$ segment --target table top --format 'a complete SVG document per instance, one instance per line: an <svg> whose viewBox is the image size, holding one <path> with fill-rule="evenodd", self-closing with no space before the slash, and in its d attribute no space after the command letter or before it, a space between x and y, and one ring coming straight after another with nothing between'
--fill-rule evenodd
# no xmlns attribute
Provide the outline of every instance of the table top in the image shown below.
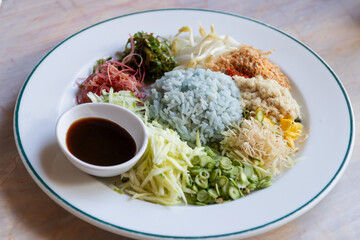
<svg viewBox="0 0 360 240"><path fill-rule="evenodd" d="M338 75L347 90L354 109L355 119L360 115L360 83L358 79L360 72L360 4L357 0L339 1L313 1L309 0L295 1L270 0L266 1L209 1L205 0L191 1L109 1L87 0L76 1L68 0L59 1L33 0L14 1L4 0L0 8L0 216L0 239L127 239L102 230L83 221L64 210L49 198L36 184L27 172L17 152L12 129L14 105L19 91L26 78L39 60L52 48L65 38L78 31L102 20L128 13L150 9L180 7L203 8L229 12L263 21L284 31L308 45L324 59ZM360 235L360 188L358 183L360 175L360 153L359 142L356 141L350 163L335 188L315 207L297 219L281 227L250 239L255 240L306 239L358 239ZM356 131L356 138L360 138L359 131Z"/></svg>

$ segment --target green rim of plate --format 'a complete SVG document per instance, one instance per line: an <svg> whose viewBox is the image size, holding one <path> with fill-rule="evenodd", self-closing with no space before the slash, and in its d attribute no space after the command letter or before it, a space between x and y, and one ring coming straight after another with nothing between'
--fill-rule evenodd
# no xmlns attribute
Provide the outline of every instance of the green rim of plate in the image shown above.
<svg viewBox="0 0 360 240"><path fill-rule="evenodd" d="M136 12L108 19L90 26L81 30L62 41L45 55L34 68L24 83L21 89L15 106L14 117L14 126L15 138L22 157L36 178L52 195L65 204L71 209L82 214L87 218L94 220L99 223L133 234L138 234L153 237L179 239L194 239L215 238L224 237L241 234L262 229L280 221L284 220L307 206L320 196L334 181L338 175L343 169L350 155L353 145L354 131L353 133L354 125L353 111L346 92L341 82L333 71L325 62L325 61L312 50L300 41L278 29L262 22L246 17L230 13L220 11L204 9L182 8L169 8L165 9L159 9ZM209 12L227 15L247 20L267 27L276 31L293 40L302 46L316 57L330 72L338 84L346 101L349 113L350 125L350 130L349 141L347 149L342 162L335 174L325 187L316 195L310 200L295 210L277 219L262 225L252 228L236 232L216 235L204 236L197 236L193 237L189 236L176 236L160 235L143 232L130 229L115 225L97 218L77 208L57 194L56 192L49 187L37 173L28 159L21 142L18 124L18 114L21 103L22 96L27 84L38 67L54 50L73 37L88 29L103 23L128 16L151 12L164 11L198 11Z"/></svg>

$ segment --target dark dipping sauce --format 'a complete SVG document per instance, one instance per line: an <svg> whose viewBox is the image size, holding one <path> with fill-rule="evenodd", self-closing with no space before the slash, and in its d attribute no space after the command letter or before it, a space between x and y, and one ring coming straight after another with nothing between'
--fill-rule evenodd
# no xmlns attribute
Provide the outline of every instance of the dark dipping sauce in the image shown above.
<svg viewBox="0 0 360 240"><path fill-rule="evenodd" d="M101 166L111 166L123 163L135 156L136 150L136 143L130 134L123 128L117 124L108 120L99 118L86 118L75 121L70 127L66 136L66 145L70 152L79 159L89 164Z"/></svg>

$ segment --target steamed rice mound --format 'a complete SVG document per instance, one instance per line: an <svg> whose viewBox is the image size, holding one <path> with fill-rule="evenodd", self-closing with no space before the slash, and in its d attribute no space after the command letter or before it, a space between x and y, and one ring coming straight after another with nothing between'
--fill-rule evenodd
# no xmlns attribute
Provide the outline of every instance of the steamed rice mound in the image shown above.
<svg viewBox="0 0 360 240"><path fill-rule="evenodd" d="M234 122L240 122L242 115L242 111L240 101L240 92L234 83L231 77L219 72L212 72L211 70L197 69L188 69L186 70L177 70L165 73L163 77L155 82L149 98L151 104L149 110L150 118L155 119L164 124L177 131L183 140L193 144L196 142L197 131L199 131L201 143L219 142L224 136L220 133Z"/></svg>

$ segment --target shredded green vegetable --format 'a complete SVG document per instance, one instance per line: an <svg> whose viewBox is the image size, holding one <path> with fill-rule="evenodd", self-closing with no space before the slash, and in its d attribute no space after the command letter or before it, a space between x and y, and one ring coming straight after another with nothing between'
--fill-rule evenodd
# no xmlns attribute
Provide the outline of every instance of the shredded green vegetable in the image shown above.
<svg viewBox="0 0 360 240"><path fill-rule="evenodd" d="M190 185L188 174L188 167L192 167L191 159L196 155L202 155L207 154L200 148L191 149L186 142L181 141L179 135L174 131L168 128L165 128L156 122L147 123L147 128L149 136L149 140L148 147L145 153L136 165L129 171L120 176L121 180L117 185L118 188L129 194L134 198L148 201L165 205L175 205L183 202L188 203L184 193L195 193L195 191L187 188L186 185Z"/></svg>

